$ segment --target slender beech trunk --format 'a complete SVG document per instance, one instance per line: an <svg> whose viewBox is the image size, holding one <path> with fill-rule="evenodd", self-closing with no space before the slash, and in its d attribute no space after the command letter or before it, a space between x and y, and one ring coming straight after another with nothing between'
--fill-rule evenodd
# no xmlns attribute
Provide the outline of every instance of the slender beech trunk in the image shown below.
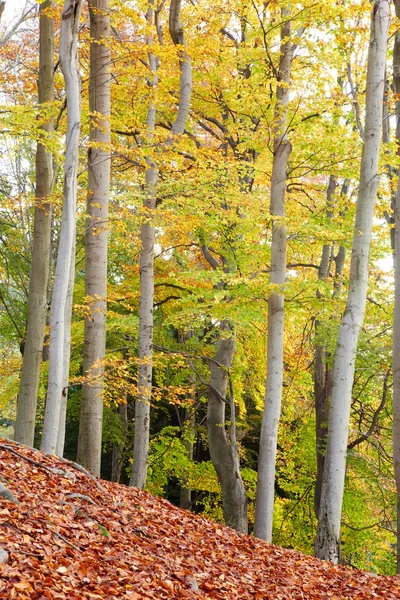
<svg viewBox="0 0 400 600"><path fill-rule="evenodd" d="M314 509L318 519L325 458L326 440L328 418L328 399L330 395L330 390L329 371L326 360L327 356L326 346L318 338L318 334L321 324L320 320L316 319L315 324L315 335L317 340L315 344L314 353L314 396L316 420L316 447L317 471L314 498ZM324 244L318 271L318 279L323 282L328 278L330 270L332 251L333 249L331 244ZM332 207L333 197L336 189L337 183L333 175L331 175L329 181L327 192L327 218L332 217ZM321 298L321 294L318 290L316 298Z"/></svg>
<svg viewBox="0 0 400 600"><path fill-rule="evenodd" d="M152 156L148 156L145 160L147 164L143 205L145 220L141 227L140 278L139 338L138 359L139 357L137 396L135 404L135 428L133 462L130 484L141 489L145 487L147 476L150 421L150 406L152 387L153 327L154 281L154 251L155 231L153 223L153 218L156 207L156 188L158 180L158 168ZM158 84L157 70L158 64L157 59L151 50L153 38L149 32L145 40L149 50L148 54L150 74L148 84L151 89L155 89ZM154 132L156 115L156 107L152 97L149 102L147 119L148 135L148 144L152 144ZM152 24L154 12L151 3L146 14L146 18L149 29Z"/></svg>
<svg viewBox="0 0 400 600"><path fill-rule="evenodd" d="M348 297L345 311L340 324L332 378L332 398L329 413L328 435L318 528L315 549L316 556L336 563L340 562L340 527L345 475L347 446L354 370L358 340L365 312L368 278L368 268L373 216L378 184L378 163L382 121L382 109L387 41L389 21L389 7L388 0L375 0L372 7L371 32L368 59L365 129L355 223L353 238Z"/></svg>
<svg viewBox="0 0 400 600"><path fill-rule="evenodd" d="M152 386L154 275L154 250L155 230L152 222L154 212L156 208L156 189L158 177L158 170L154 158L150 156L147 160L144 206L146 221L141 228L140 281L139 340L139 359L137 397L135 405L135 433L133 459L133 465L130 484L144 490L147 476L150 421L150 405ZM175 136L183 133L189 112L192 83L190 58L185 51L181 48L180 61L180 96L177 116L170 132ZM183 30L180 20L181 0L171 0L169 26L171 36L175 44L179 43L183 49L186 44ZM157 70L158 62L151 50L152 42L152 37L149 33L146 39L149 50L150 79L149 85L153 87L157 86ZM149 141L152 140L155 126L156 108L152 99L149 104L147 123ZM150 3L146 18L150 27L153 17L153 9ZM161 31L156 23L157 31Z"/></svg>
<svg viewBox="0 0 400 600"><path fill-rule="evenodd" d="M332 386L332 370L327 363L329 354L323 341L319 339L318 331L321 326L320 320L315 319L315 332L316 340L314 352L315 369L314 374L314 394L316 421L316 448L317 470L314 494L314 508L317 520L319 516L320 501L323 479L328 428L329 408ZM332 263L335 263L334 286L332 300L340 291L346 254L345 248L341 245L335 257L333 245L325 244L323 248L318 273L319 280L326 280L330 274ZM327 195L327 216L330 220L333 216L333 196L337 186L335 178L331 174L328 186ZM347 195L348 184L346 180L342 185L341 196ZM321 293L317 291L317 298L321 298Z"/></svg>
<svg viewBox="0 0 400 600"><path fill-rule="evenodd" d="M276 95L274 153L271 184L270 213L273 220L271 255L271 270L270 281L281 288L268 297L267 377L265 403L261 432L256 500L255 536L271 542L272 534L276 455L278 428L280 416L283 378L284 297L283 292L286 276L286 227L282 221L285 217L285 197L288 160L291 152L291 145L287 136L286 126L290 87L291 69L295 46L291 40L291 8L284 7L281 12L282 19L281 34L281 53L277 79L278 83Z"/></svg>
<svg viewBox="0 0 400 600"><path fill-rule="evenodd" d="M76 225L77 176L80 127L80 80L77 49L81 0L65 0L62 15L60 33L60 64L65 80L68 114L64 184L64 197L60 237L50 313L49 378L41 450L52 455L56 452L62 400L64 373L64 354L66 330L65 315L68 293L69 276L71 267L71 261L75 260L73 253Z"/></svg>
<svg viewBox="0 0 400 600"><path fill-rule="evenodd" d="M111 56L109 44L110 30L109 0L90 0L89 5L91 42L90 51L90 68L89 103L91 115L90 130L90 147L88 153L88 177L87 218L85 240L85 294L89 304L89 314L85 317L84 330L84 344L83 373L88 379L83 385L82 392L77 460L98 477L100 473L101 461L104 373L104 364L106 341L107 254L107 227L110 184L110 65Z"/></svg>
<svg viewBox="0 0 400 600"><path fill-rule="evenodd" d="M394 285L395 289L394 312L393 341L393 454L394 470L397 494L397 573L400 573L400 179L399 177L394 203L394 218L395 222L394 233ZM396 31L395 38L393 56L393 75L394 91L396 95L396 138L398 146L397 154L400 154L400 42L400 33ZM397 18L400 18L400 0L395 0L395 9ZM397 174L400 177L400 168Z"/></svg>
<svg viewBox="0 0 400 600"><path fill-rule="evenodd" d="M63 366L63 380L61 401L60 416L56 448L56 455L62 457L64 452L67 408L69 378L70 358L71 332L73 295L75 275L75 260L71 260L67 296L65 308L65 322L64 343ZM76 240L74 238L72 256L75 257Z"/></svg>
<svg viewBox="0 0 400 600"><path fill-rule="evenodd" d="M187 454L188 459L192 462L193 458L196 413L195 404L196 397L195 388L195 377L193 372L189 381L193 386L193 393L190 398L191 404L185 409L184 418L181 428L181 433L183 440L183 444ZM182 483L180 490L180 507L186 509L190 509L192 504L191 497L191 489L183 484ZM187 339L192 336L190 334Z"/></svg>
<svg viewBox="0 0 400 600"><path fill-rule="evenodd" d="M183 444L185 448L188 459L192 462L193 460L194 438L195 418L195 413L191 408L186 410L186 415L185 422L183 428ZM191 498L192 490L186 485L182 484L180 488L180 507L186 509L190 509L192 502Z"/></svg>
<svg viewBox="0 0 400 600"><path fill-rule="evenodd" d="M235 430L235 412L233 399L231 396L231 435L229 441L225 427L225 412L229 371L231 367L235 350L235 343L234 330L228 321L222 321L220 325L221 334L217 346L217 351L215 357L215 362L210 362L210 385L208 393L207 427L210 456L219 479L222 491L224 519L227 525L239 531L247 533L248 528L246 495L244 485L241 477L238 451ZM232 389L229 394L232 396Z"/></svg>
<svg viewBox="0 0 400 600"><path fill-rule="evenodd" d="M32 262L29 287L27 330L23 358L14 437L16 441L33 447L37 399L39 385L40 369L47 314L47 293L49 273L51 229L51 205L50 198L53 182L52 153L39 141L36 152L36 184ZM53 0L47 0L40 5L39 62L38 95L39 105L52 102L54 98L54 18L42 13L53 6ZM51 120L42 127L45 135L51 137L53 133L53 121Z"/></svg>
<svg viewBox="0 0 400 600"><path fill-rule="evenodd" d="M113 443L112 456L111 481L119 483L121 475L124 457L124 444L120 444L117 442ZM124 434L126 434L128 427L128 411L127 396L125 393L125 402L121 402L118 406L118 414Z"/></svg>

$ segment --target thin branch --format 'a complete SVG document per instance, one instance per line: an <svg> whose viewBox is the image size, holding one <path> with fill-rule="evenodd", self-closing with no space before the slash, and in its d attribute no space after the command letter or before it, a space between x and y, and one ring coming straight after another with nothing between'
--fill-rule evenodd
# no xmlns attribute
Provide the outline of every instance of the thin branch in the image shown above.
<svg viewBox="0 0 400 600"><path fill-rule="evenodd" d="M367 440L374 432L376 428L378 421L379 414L380 414L385 406L387 397L388 389L388 381L391 371L390 367L386 372L384 377L382 398L380 404L377 409L374 413L372 421L370 426L368 430L365 434L361 434L357 439L347 445L347 450L352 450L356 446Z"/></svg>

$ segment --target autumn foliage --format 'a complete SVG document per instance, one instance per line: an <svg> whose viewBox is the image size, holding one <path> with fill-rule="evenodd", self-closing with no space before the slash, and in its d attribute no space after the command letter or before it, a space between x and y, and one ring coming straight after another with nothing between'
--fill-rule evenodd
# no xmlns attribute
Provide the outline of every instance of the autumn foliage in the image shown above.
<svg viewBox="0 0 400 600"><path fill-rule="evenodd" d="M74 464L1 439L0 446L1 480L18 499L19 505L1 497L0 520L0 543L9 554L8 562L1 567L0 598L41 599L134 599L193 598L297 600L304 599L396 599L400 597L400 579L393 577L380 577L320 561L291 550L284 550L177 508L166 501L141 491L105 481L97 481L78 470Z"/></svg>

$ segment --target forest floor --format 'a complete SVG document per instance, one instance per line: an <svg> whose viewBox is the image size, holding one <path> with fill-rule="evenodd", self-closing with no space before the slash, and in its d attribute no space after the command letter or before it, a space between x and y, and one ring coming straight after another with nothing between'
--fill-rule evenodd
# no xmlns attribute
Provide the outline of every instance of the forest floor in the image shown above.
<svg viewBox="0 0 400 600"><path fill-rule="evenodd" d="M0 439L0 480L15 497L18 503L0 496L0 546L9 554L4 556L5 563L0 568L0 598L5 599L147 599L252 599L291 600L400 599L400 577L382 577L351 569L332 565L294 551L279 548L177 508L168 502L136 489L89 477L73 463L44 455L38 451Z"/></svg>

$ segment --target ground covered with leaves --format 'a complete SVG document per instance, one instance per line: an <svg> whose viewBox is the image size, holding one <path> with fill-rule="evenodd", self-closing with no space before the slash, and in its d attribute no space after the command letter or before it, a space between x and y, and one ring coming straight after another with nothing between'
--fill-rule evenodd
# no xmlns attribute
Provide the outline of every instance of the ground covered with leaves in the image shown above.
<svg viewBox="0 0 400 600"><path fill-rule="evenodd" d="M43 599L151 599L177 598L259 599L287 600L296 599L400 599L400 578L381 577L332 565L295 552L270 545L175 507L166 501L136 489L93 479L80 470L78 465L52 457L5 440L0 440L1 483L7 488L0 497L0 545L8 554L0 570L0 598ZM6 498L8 489L18 502Z"/></svg>

